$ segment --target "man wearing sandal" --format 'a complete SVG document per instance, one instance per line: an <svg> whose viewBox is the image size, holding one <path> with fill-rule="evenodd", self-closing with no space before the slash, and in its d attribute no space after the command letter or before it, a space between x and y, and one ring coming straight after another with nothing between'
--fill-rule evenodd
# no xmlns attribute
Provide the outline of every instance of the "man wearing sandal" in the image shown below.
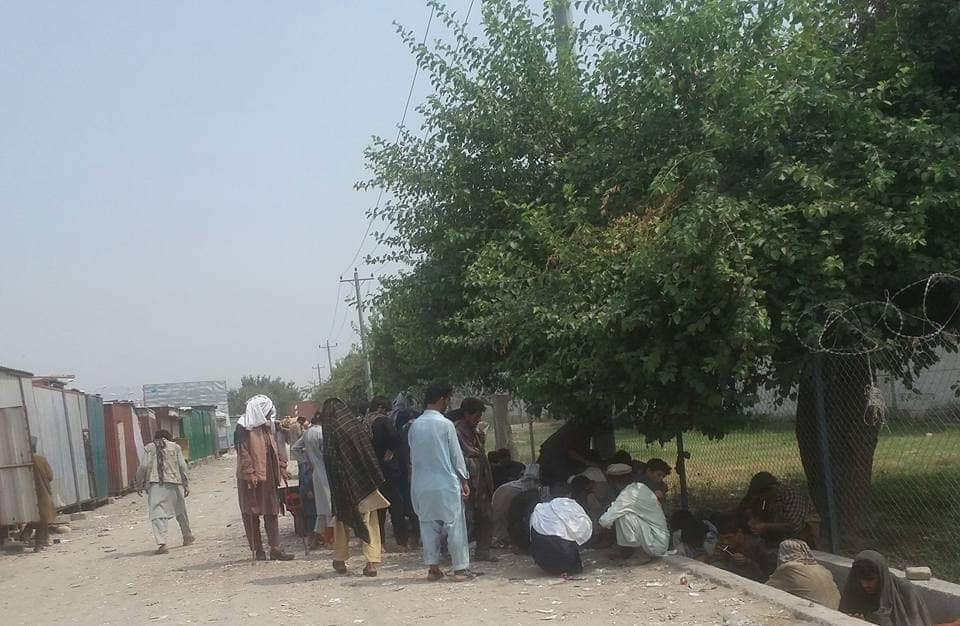
<svg viewBox="0 0 960 626"><path fill-rule="evenodd" d="M470 476L466 466L454 424L442 414L448 407L452 389L449 385L434 383L427 388L424 399L426 410L410 427L409 438L411 465L411 494L415 511L419 519L424 560L428 567L428 580L440 581L445 577L439 566L442 540L445 536L454 571L451 577L454 582L462 582L474 578L469 569L469 546L464 511L463 499L470 496L468 481Z"/></svg>
<svg viewBox="0 0 960 626"><path fill-rule="evenodd" d="M333 514L335 518L333 567L339 574L347 573L348 544L351 531L361 540L361 547L366 564L362 574L375 578L381 558L382 545L377 511L390 505L378 489L384 481L371 440L370 429L361 420L357 419L340 398L330 398L324 402L321 413L321 423L323 431L323 457L328 476Z"/></svg>

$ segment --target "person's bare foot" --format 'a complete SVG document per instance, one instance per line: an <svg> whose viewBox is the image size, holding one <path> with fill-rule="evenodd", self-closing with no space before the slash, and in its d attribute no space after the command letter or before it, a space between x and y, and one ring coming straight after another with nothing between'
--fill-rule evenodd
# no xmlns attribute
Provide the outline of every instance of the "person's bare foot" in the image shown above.
<svg viewBox="0 0 960 626"><path fill-rule="evenodd" d="M183 546L186 547L191 545L195 543L196 539L193 535L189 535L183 538Z"/></svg>
<svg viewBox="0 0 960 626"><path fill-rule="evenodd" d="M377 567L375 563L367 563L363 570L363 576L368 577L377 577L378 573Z"/></svg>
<svg viewBox="0 0 960 626"><path fill-rule="evenodd" d="M443 580L444 575L438 566L431 566L428 571L427 579L434 582Z"/></svg>
<svg viewBox="0 0 960 626"><path fill-rule="evenodd" d="M346 574L348 570L344 561L333 561L332 565L335 571L340 574Z"/></svg>
<svg viewBox="0 0 960 626"><path fill-rule="evenodd" d="M159 545L155 553L155 554L160 555L168 554L169 551L166 545L167 544L162 544L160 545Z"/></svg>

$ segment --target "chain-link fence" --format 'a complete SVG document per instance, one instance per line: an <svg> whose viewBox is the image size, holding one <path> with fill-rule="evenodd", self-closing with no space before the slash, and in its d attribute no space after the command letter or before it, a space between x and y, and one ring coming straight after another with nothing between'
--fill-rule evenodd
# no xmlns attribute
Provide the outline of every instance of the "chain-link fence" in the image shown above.
<svg viewBox="0 0 960 626"><path fill-rule="evenodd" d="M749 425L714 441L696 432L684 433L681 445L690 456L685 463L690 508L706 513L736 508L755 472L770 471L782 481L809 493L822 517L820 547L850 556L865 548L878 549L897 565L929 565L939 578L960 582L960 399L957 395L960 378L960 355L925 343L911 349L860 354L815 354L805 361L799 383L785 398L772 391L764 392L747 417ZM648 445L635 431L618 430L616 445L642 460L658 456L673 465L677 462L677 441ZM527 425L514 425L517 447L525 461L530 449ZM536 448L559 424L538 422L533 429ZM670 476L669 508L680 507L680 477Z"/></svg>

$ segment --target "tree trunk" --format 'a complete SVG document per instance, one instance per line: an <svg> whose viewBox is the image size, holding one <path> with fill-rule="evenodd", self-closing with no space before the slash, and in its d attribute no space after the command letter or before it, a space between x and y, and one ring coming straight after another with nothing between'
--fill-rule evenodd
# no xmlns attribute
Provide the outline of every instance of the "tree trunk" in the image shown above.
<svg viewBox="0 0 960 626"><path fill-rule="evenodd" d="M509 396L505 394L495 394L492 398L493 416L496 444L497 449L509 449L513 457L516 458L516 452L515 445L513 440L508 407L509 407Z"/></svg>
<svg viewBox="0 0 960 626"><path fill-rule="evenodd" d="M837 523L841 539L847 543L858 544L860 537L869 526L869 502L873 460L880 428L865 421L866 403L866 389L872 380L866 356L840 356L823 354L822 388L825 417L827 452L832 476L833 498ZM829 527L829 514L823 472L823 455L816 406L816 389L812 367L807 365L799 383L796 428L796 435L808 486L823 521L823 531Z"/></svg>

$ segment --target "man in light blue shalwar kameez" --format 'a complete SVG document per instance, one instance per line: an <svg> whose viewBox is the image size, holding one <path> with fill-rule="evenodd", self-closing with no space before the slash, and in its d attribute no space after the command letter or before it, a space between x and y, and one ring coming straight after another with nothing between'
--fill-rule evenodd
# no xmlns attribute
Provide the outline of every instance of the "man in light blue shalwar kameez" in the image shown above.
<svg viewBox="0 0 960 626"><path fill-rule="evenodd" d="M411 462L411 495L415 511L419 518L424 559L429 568L428 580L443 580L443 574L439 567L442 540L445 535L454 571L452 579L458 583L474 577L469 570L469 544L464 513L463 498L469 495L467 480L469 476L454 425L442 412L446 410L452 390L449 385L433 384L426 391L424 401L427 410L413 422L409 432L409 442Z"/></svg>

